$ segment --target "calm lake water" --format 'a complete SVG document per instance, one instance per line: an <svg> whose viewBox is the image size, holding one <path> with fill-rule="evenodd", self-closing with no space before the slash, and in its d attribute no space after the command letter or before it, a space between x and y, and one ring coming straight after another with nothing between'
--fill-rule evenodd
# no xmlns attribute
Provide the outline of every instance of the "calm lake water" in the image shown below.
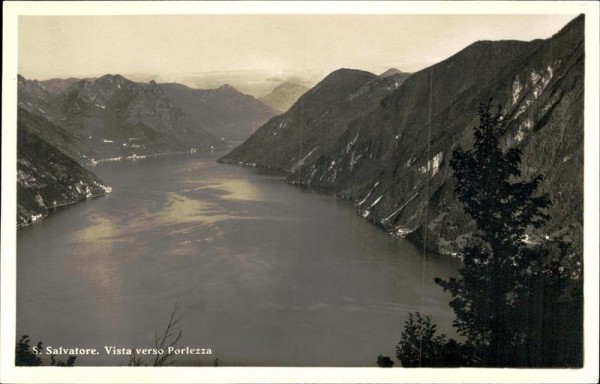
<svg viewBox="0 0 600 384"><path fill-rule="evenodd" d="M40 223L18 231L17 280L17 335L26 334L51 346L98 348L100 356L78 356L77 365L127 365L128 357L106 355L104 346L127 347L153 347L156 332L163 332L175 303L180 307L182 336L180 347L211 348L213 355L176 357L177 364L211 365L217 356L221 365L279 366L375 366L378 354L393 356L409 311L431 314L442 331L452 334L453 313L448 304L449 296L433 283L434 277L456 275L457 260L428 253L424 263L422 251L406 241L393 238L361 219L349 202L287 185L282 178L250 168L216 164L217 154L104 164L95 168L95 173L114 189L111 195L60 209Z"/></svg>

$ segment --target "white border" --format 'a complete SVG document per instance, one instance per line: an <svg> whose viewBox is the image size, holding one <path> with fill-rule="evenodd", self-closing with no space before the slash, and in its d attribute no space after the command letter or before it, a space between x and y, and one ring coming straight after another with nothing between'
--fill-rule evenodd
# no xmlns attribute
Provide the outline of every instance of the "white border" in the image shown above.
<svg viewBox="0 0 600 384"><path fill-rule="evenodd" d="M217 383L240 382L250 383L335 382L399 382L426 383L430 382L471 383L485 382L598 383L598 261L599 207L598 146L600 142L598 110L599 58L598 53L599 3L550 1L538 2L362 2L7 2L3 3L2 142L1 293L0 382L63 383L113 383L128 382L151 383L175 382L186 383ZM17 21L19 15L60 15L185 14L189 13L210 14L293 14L297 13L332 14L575 14L586 14L585 77L585 98L584 243L585 357L584 369L425 369L335 368L230 368L226 367L170 368L135 368L121 367L99 368L84 367L64 368L42 367L34 368L14 367L16 262L16 185L16 125Z"/></svg>

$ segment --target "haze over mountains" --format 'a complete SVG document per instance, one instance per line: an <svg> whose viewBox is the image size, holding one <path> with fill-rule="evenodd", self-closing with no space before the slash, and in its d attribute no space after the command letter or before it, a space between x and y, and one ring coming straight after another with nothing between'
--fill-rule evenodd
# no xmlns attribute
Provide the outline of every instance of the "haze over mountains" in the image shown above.
<svg viewBox="0 0 600 384"><path fill-rule="evenodd" d="M276 110L283 112L287 111L298 99L303 94L308 90L308 88L299 84L288 82L283 82L275 88L267 95L258 99Z"/></svg>
<svg viewBox="0 0 600 384"><path fill-rule="evenodd" d="M584 39L584 17L580 15L550 39L527 42L515 41L479 41L441 62L414 74L397 86L384 82L391 77L380 77L359 71L337 70L308 92L286 113L273 119L220 161L290 171L290 181L330 190L353 201L363 217L396 235L422 242L425 201L429 203L427 218L427 247L441 253L453 252L469 238L471 223L454 197L454 186L449 161L454 145L469 148L472 138L472 128L478 121L477 111L480 104L491 98L502 106L508 129L504 139L506 147L518 147L523 153L522 171L525 179L542 173L545 177L544 187L554 203L550 211L552 219L546 232L530 235L547 236L567 234L581 247L582 238Z"/></svg>
<svg viewBox="0 0 600 384"><path fill-rule="evenodd" d="M307 69L300 71L301 70L270 71L246 69L248 70L226 71L217 71L193 73L173 74L144 74L140 73L134 74L123 74L123 76L133 81L140 82L148 82L154 79L158 84L171 83L178 83L194 89L216 89L225 84L229 84L242 93L253 96L258 99L267 95L273 91L279 85L285 83L291 83L300 85L309 88L313 87L328 74L332 70L313 70Z"/></svg>

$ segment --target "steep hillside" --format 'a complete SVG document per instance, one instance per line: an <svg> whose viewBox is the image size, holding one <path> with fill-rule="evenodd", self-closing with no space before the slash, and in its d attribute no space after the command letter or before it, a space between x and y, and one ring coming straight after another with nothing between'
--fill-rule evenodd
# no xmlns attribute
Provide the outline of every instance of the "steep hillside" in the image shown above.
<svg viewBox="0 0 600 384"><path fill-rule="evenodd" d="M470 222L454 198L452 172L448 163L455 144L470 148L472 140L472 128L478 121L477 112L479 104L491 98L502 105L508 130L505 140L507 146L516 146L523 151L523 177L527 179L540 173L545 176L544 188L549 192L554 203L550 213L553 218L548 231L537 236L569 233L577 244L581 243L583 170L583 97L584 71L583 32L584 20L582 15L573 21L551 39L526 43L513 41L477 42L448 59L409 77L402 86L367 115L354 120L332 148L310 166L297 171L294 180L300 179L302 183L331 189L354 201L364 217L398 235L410 235L415 241L421 241L425 201L429 202L427 219L428 247L439 252L452 252L468 238Z"/></svg>
<svg viewBox="0 0 600 384"><path fill-rule="evenodd" d="M60 120L60 106L61 100L57 95L50 92L42 86L40 82L36 80L29 80L18 74L18 107L34 114L42 116L50 121L57 122Z"/></svg>
<svg viewBox="0 0 600 384"><path fill-rule="evenodd" d="M223 162L282 169L291 172L289 181L329 190L353 201L363 217L397 236L408 236L416 242L422 242L425 207L427 202L427 247L443 254L455 252L468 239L473 225L455 198L452 172L448 163L455 145L469 148L472 144L472 127L478 123L477 112L480 104L491 98L501 106L506 118L507 132L504 145L521 148L523 178L528 179L538 174L545 175L544 190L550 193L553 204L550 213L552 220L543 232L531 232L530 241L536 241L546 236L568 235L578 247L582 241L584 38L584 19L581 15L550 39L527 42L513 41L479 41L447 59L397 82L398 74L386 77L350 70L336 71L307 93L286 113L273 119L261 128L242 145L223 158Z"/></svg>
<svg viewBox="0 0 600 384"><path fill-rule="evenodd" d="M110 187L106 186L103 182L72 159L42 139L26 124L19 120L17 133L17 226L23 226L35 222L48 214L49 209L77 202L89 198L100 196L110 192Z"/></svg>
<svg viewBox="0 0 600 384"><path fill-rule="evenodd" d="M130 81L118 75L106 75L92 81L82 80L75 82L68 80L54 84L53 92L48 91L40 82L19 78L18 106L31 113L43 117L72 136L78 143L76 148L60 147L64 151L72 155L80 162L91 163L99 159L141 156L165 152L176 152L194 150L202 151L224 148L224 144L195 123L173 104L156 83L141 84ZM57 92L62 86L67 88Z"/></svg>
<svg viewBox="0 0 600 384"><path fill-rule="evenodd" d="M382 79L371 73L357 70L341 69L332 73L304 95L284 114L273 118L246 141L219 161L227 163L239 163L283 170L294 172L311 163L335 145L340 135L346 131L349 122L373 108L399 85L393 78Z"/></svg>
<svg viewBox="0 0 600 384"><path fill-rule="evenodd" d="M38 114L34 114L23 108L18 107L17 121L19 129L25 129L29 132L34 134L63 153L76 160L83 160L79 162L85 164L86 157L86 153L93 157L97 157L98 153L88 146L85 139L80 138L63 129L59 126L51 122L46 118Z"/></svg>
<svg viewBox="0 0 600 384"><path fill-rule="evenodd" d="M169 99L198 125L203 127L214 136L229 141L242 141L249 137L258 128L279 112L251 96L242 93L227 84L215 89L204 90L190 88L184 85L173 83L159 85Z"/></svg>
<svg viewBox="0 0 600 384"><path fill-rule="evenodd" d="M267 95L258 99L276 110L283 112L287 111L308 89L304 86L295 83L285 82L279 85L275 88Z"/></svg>

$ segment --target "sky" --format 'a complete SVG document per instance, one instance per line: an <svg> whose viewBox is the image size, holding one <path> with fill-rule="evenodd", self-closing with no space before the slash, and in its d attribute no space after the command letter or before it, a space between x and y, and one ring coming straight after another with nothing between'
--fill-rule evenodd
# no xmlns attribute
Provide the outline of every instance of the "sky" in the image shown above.
<svg viewBox="0 0 600 384"><path fill-rule="evenodd" d="M514 39L527 41L538 38L549 38L577 15L297 15L291 15L181 15L127 16L20 16L18 31L18 71L27 78L42 80L57 77L94 77L109 73L124 75L139 81L178 81L201 87L200 74L219 82L230 74L246 79L238 83L267 76L273 79L295 77L310 82L338 68L354 68L380 73L392 66L406 72L415 72L450 56L476 41Z"/></svg>

